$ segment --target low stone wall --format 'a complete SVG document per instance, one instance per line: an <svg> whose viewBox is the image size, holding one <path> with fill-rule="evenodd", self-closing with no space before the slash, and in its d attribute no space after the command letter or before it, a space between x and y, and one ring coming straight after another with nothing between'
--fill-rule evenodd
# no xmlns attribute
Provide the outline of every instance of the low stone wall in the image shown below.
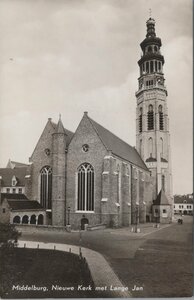
<svg viewBox="0 0 194 300"><path fill-rule="evenodd" d="M98 225L91 226L87 225L89 226L86 226L86 229L89 231L98 230L105 229L106 228L106 224L96 224Z"/></svg>
<svg viewBox="0 0 194 300"><path fill-rule="evenodd" d="M60 232L66 232L66 227L60 226L62 227L58 226L44 225L36 225L20 224L15 226L18 231L21 232L29 232L31 233L51 231Z"/></svg>

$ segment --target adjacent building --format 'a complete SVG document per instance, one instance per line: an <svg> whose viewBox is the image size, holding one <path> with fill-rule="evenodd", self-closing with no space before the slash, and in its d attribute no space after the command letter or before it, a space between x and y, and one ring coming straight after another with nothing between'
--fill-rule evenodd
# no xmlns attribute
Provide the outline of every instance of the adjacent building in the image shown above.
<svg viewBox="0 0 194 300"><path fill-rule="evenodd" d="M174 198L174 214L187 215L193 215L193 194L189 194L187 195L175 195Z"/></svg>

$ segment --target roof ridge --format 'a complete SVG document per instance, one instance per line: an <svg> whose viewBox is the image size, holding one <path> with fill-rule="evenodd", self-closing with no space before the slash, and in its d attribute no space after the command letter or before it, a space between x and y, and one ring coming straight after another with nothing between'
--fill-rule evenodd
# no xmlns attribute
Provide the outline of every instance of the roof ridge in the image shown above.
<svg viewBox="0 0 194 300"><path fill-rule="evenodd" d="M99 126L100 126L111 134L115 136L115 137L129 146L133 149L136 149L135 146L132 146L122 139L108 129L103 126L94 120L89 117L88 117L91 121L95 123ZM110 148L109 150L111 150Z"/></svg>
<svg viewBox="0 0 194 300"><path fill-rule="evenodd" d="M140 168L148 170L146 165L142 159L136 148L120 138L109 130L104 127L89 117L87 115L87 117L93 126L99 137L106 149L112 151L113 154L127 161ZM116 149L114 143L119 144L119 143L125 147L125 151L122 153ZM111 142L110 144L104 135L105 132L105 135L110 136ZM127 155L130 153L131 153L131 155ZM128 154L126 155L127 152Z"/></svg>

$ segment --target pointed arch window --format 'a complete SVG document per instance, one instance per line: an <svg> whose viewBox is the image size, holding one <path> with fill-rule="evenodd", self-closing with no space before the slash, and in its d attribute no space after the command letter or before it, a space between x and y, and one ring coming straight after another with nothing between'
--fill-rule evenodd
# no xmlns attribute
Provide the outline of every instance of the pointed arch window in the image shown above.
<svg viewBox="0 0 194 300"><path fill-rule="evenodd" d="M40 202L43 207L47 209L51 209L52 190L52 169L50 166L46 166L42 168L40 172Z"/></svg>
<svg viewBox="0 0 194 300"><path fill-rule="evenodd" d="M165 192L165 175L162 175L162 188Z"/></svg>
<svg viewBox="0 0 194 300"><path fill-rule="evenodd" d="M148 141L149 150L149 154L151 158L153 155L153 139L150 137Z"/></svg>
<svg viewBox="0 0 194 300"><path fill-rule="evenodd" d="M142 150L143 146L142 139L140 139L140 153L139 153L141 157L143 153L143 148Z"/></svg>
<svg viewBox="0 0 194 300"><path fill-rule="evenodd" d="M163 157L163 140L164 139L160 138L160 153L162 159Z"/></svg>
<svg viewBox="0 0 194 300"><path fill-rule="evenodd" d="M139 131L141 134L142 130L142 106L140 109L139 122Z"/></svg>
<svg viewBox="0 0 194 300"><path fill-rule="evenodd" d="M164 130L164 123L163 110L162 105L159 105L158 109L159 115L159 128L160 130Z"/></svg>
<svg viewBox="0 0 194 300"><path fill-rule="evenodd" d="M154 117L153 106L151 105L149 105L147 116L148 128L148 130L153 130L154 128Z"/></svg>
<svg viewBox="0 0 194 300"><path fill-rule="evenodd" d="M94 169L91 164L87 163L83 163L78 169L78 174L77 172L78 180L77 200L77 210L80 211L94 211Z"/></svg>

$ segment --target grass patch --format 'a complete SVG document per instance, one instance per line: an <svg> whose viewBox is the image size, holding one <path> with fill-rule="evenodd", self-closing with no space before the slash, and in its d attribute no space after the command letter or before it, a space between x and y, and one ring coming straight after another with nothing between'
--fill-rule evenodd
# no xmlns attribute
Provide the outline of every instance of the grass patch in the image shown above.
<svg viewBox="0 0 194 300"><path fill-rule="evenodd" d="M84 261L74 254L60 251L54 251L42 249L29 249L16 248L12 249L7 249L5 254L1 248L0 251L0 267L1 271L0 278L0 296L3 298L60 298L95 297L92 279L88 268ZM92 287L92 292L90 290L77 290L80 285L87 287ZM69 290L60 290L60 287L67 288L72 288Z"/></svg>

